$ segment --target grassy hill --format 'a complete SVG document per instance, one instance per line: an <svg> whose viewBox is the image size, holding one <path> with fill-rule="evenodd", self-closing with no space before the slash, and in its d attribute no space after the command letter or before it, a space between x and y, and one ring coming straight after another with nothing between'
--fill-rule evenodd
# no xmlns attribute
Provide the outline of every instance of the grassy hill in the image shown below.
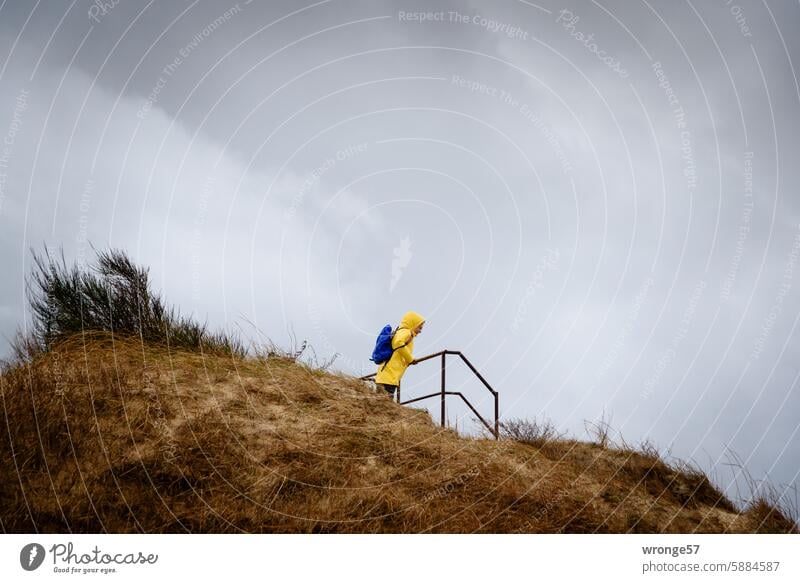
<svg viewBox="0 0 800 583"><path fill-rule="evenodd" d="M741 512L700 473L671 467L654 453L561 438L542 438L529 443L464 437L434 424L426 411L399 406L357 379L313 369L286 356L260 358L177 350L98 332L70 337L29 361L6 369L0 378L4 416L0 442L0 519L4 532L526 532L796 532L794 523L762 498Z"/></svg>
<svg viewBox="0 0 800 583"><path fill-rule="evenodd" d="M505 532L545 533L642 532L797 532L796 508L783 505L772 489L740 508L722 495L699 469L664 461L653 447L613 446L601 432L594 444L556 436L549 426L509 421L503 425L504 440L465 437L435 425L427 412L398 405L366 383L298 359L301 351L247 349L241 341L181 316L150 289L147 270L133 264L123 251L100 252L92 269L70 267L47 254L34 257L35 269L28 283L32 319L28 333L17 336L13 361L0 364L0 532L160 532Z"/></svg>

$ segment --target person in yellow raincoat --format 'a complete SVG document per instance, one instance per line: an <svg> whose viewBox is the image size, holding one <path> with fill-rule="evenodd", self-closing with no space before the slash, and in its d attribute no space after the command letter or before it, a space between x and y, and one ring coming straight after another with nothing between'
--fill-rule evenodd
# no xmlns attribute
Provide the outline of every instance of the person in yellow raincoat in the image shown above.
<svg viewBox="0 0 800 583"><path fill-rule="evenodd" d="M413 350L414 338L422 331L425 320L419 313L412 311L407 311L401 320L400 324L393 337L392 342L393 353L390 359L379 366L375 377L376 387L384 390L393 398L396 391L400 385L400 381L408 366L414 363Z"/></svg>

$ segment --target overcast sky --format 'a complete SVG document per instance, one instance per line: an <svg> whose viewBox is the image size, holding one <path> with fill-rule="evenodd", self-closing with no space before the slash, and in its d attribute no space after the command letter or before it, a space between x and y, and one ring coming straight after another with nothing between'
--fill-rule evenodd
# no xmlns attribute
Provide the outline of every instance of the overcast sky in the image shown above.
<svg viewBox="0 0 800 583"><path fill-rule="evenodd" d="M605 417L629 444L649 440L680 458L694 460L736 497L730 453L739 456L752 476L782 486L797 483L800 466L800 343L796 328L800 314L800 140L800 92L794 65L800 63L800 4L793 2L643 0L639 2L468 1L170 2L42 2L5 0L0 9L0 356L25 318L24 279L31 266L30 247L63 246L68 261L90 262L92 245L120 247L151 269L155 286L187 314L287 345L290 332L312 344L320 361L338 353L335 368L358 375L373 371L369 358L377 331L411 309L428 318L414 351L419 356L446 348L462 350L501 393L502 416L549 418L560 428L585 439L585 422ZM438 365L428 363L409 370L403 382L404 397L438 389ZM447 378L490 415L489 395L453 360ZM472 431L470 415L453 402L449 422Z"/></svg>

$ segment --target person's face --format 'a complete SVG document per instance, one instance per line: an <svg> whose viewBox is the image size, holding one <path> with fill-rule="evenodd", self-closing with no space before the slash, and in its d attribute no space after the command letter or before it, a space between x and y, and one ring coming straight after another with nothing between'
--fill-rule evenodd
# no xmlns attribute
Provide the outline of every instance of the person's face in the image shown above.
<svg viewBox="0 0 800 583"><path fill-rule="evenodd" d="M414 334L416 335L420 334L423 328L424 324L424 322L421 322L414 330Z"/></svg>

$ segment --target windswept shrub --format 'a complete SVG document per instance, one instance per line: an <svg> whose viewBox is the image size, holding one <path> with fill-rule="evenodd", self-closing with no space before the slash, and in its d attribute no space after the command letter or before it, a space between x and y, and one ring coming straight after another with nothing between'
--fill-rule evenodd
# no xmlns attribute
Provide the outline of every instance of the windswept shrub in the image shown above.
<svg viewBox="0 0 800 583"><path fill-rule="evenodd" d="M758 533L772 533L799 534L796 509L786 504L780 498L762 497L754 498L745 508L745 515L750 519L752 531Z"/></svg>
<svg viewBox="0 0 800 583"><path fill-rule="evenodd" d="M317 375L328 372L340 354L336 353L327 359L320 360L313 346L306 339L299 343L292 329L289 333L289 347L282 347L269 338L264 344L253 345L253 353L257 358L272 360L281 360L285 362L297 363L309 371Z"/></svg>
<svg viewBox="0 0 800 583"><path fill-rule="evenodd" d="M510 419L499 423L501 437L540 447L550 442L561 439L566 434L558 432L555 426L548 420L541 421L525 419Z"/></svg>
<svg viewBox="0 0 800 583"><path fill-rule="evenodd" d="M593 438L595 443L601 448L606 449L614 444L611 436L612 430L610 418L606 420L605 411L604 411L600 419L594 423L585 419L584 424L587 433Z"/></svg>
<svg viewBox="0 0 800 583"><path fill-rule="evenodd" d="M751 492L750 499L744 510L744 515L749 518L752 531L759 533L773 533L800 534L800 510L798 503L796 486L791 488L780 489L773 484L756 481L742 466L742 470L746 473L746 481ZM794 492L794 498L790 495ZM738 457L733 457L739 461Z"/></svg>
<svg viewBox="0 0 800 583"><path fill-rule="evenodd" d="M165 343L174 348L245 355L245 348L238 338L223 332L210 332L205 324L197 323L166 304L160 295L152 291L149 279L149 269L135 265L123 250L97 251L96 265L84 269L77 265L67 266L62 253L60 258L54 258L47 250L42 254L33 253L34 269L28 281L28 299L32 315L32 324L28 334L19 334L14 344L15 355L22 360L29 359L38 353L47 352L58 343L75 334L91 331L104 331L127 337L137 337L148 343Z"/></svg>

